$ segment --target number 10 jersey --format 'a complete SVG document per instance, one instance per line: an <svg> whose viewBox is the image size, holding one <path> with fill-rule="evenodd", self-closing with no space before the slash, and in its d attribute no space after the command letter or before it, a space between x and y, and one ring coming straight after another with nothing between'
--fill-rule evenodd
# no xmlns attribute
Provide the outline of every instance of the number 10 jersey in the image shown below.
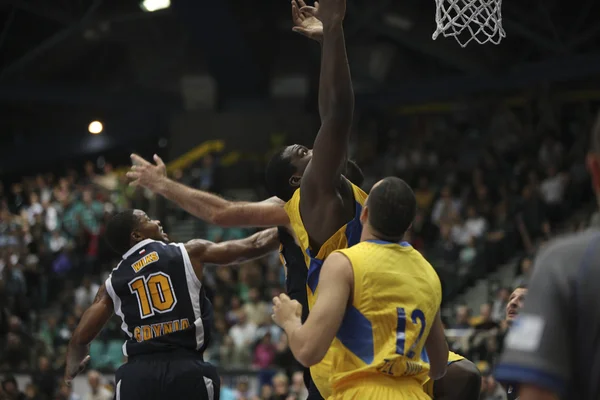
<svg viewBox="0 0 600 400"><path fill-rule="evenodd" d="M204 288L196 275L184 244L167 244L163 242L146 239L133 246L123 257L121 261L105 282L106 289L113 301L115 313L122 319L121 328L129 338L123 345L123 354L128 356L185 349L202 354L209 342L212 322L212 305L206 297Z"/></svg>
<svg viewBox="0 0 600 400"><path fill-rule="evenodd" d="M389 383L401 389L403 381L419 389L428 377L429 363L424 345L441 303L441 284L436 272L420 253L406 242L396 243L375 240L362 242L350 248L338 251L348 258L352 265L354 276L354 289L352 295L352 303L348 307L331 349L333 353L333 369L330 380L335 398L347 388L361 384Z"/></svg>

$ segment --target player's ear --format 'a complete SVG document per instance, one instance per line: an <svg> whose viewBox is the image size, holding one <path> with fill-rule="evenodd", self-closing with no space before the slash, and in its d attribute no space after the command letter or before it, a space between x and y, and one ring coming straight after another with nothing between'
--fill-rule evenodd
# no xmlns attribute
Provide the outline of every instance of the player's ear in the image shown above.
<svg viewBox="0 0 600 400"><path fill-rule="evenodd" d="M144 239L143 235L138 231L132 231L131 236L132 241L135 243L136 243Z"/></svg>
<svg viewBox="0 0 600 400"><path fill-rule="evenodd" d="M590 152L587 156L586 162L588 171L589 171L592 180L592 184L594 189L596 193L600 194L600 161L598 157L595 153Z"/></svg>
<svg viewBox="0 0 600 400"><path fill-rule="evenodd" d="M368 221L368 206L364 205L362 211L361 210L360 220L363 225Z"/></svg>
<svg viewBox="0 0 600 400"><path fill-rule="evenodd" d="M289 180L289 182L290 186L295 187L299 187L300 185L301 180L301 176L296 175L292 175Z"/></svg>

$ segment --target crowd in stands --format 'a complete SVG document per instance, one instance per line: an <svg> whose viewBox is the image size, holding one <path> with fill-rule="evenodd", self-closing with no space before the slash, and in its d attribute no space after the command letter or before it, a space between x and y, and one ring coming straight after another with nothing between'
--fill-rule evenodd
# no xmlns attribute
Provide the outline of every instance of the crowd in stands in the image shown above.
<svg viewBox="0 0 600 400"><path fill-rule="evenodd" d="M505 329L504 306L513 287L526 284L536 250L559 231L582 229L587 223L578 212L589 196L584 160L589 122L581 115L548 111L545 107L531 107L534 111L515 111L501 105L486 117L462 115L407 119L412 124L377 118L360 122L357 160L366 173L366 190L380 177L395 174L409 181L414 187L419 209L408 240L432 262L442 278L446 301L505 262L514 262L518 270L511 288L500 288L491 303L483 303L476 318L466 306L457 307L454 319L446 321L447 327L468 332L452 344L453 349L475 361L485 373L481 399L493 399L498 386L488 373L496 361ZM41 174L0 188L0 373L8 373L2 380L0 399L75 400L81 398L60 382L67 343L83 311L91 304L98 288L114 266L115 257L101 238L105 223L113 212L130 207L146 208L152 216L157 214L151 194L128 187L126 180L114 172L109 164L99 167L89 162L80 172L70 171L64 176ZM277 253L258 261L230 267L206 267L206 284L215 309L215 337L204 358L222 368L243 371L223 381L222 400L290 400L306 398L300 365L294 360L284 334L271 322L270 299L284 290L284 277ZM91 346L90 399L111 399L111 389L95 370L114 371L123 361L121 346L123 338L119 321L115 317ZM214 166L212 156L190 173L177 172L173 177L201 189L214 189ZM212 240L233 239L248 233L240 230L225 231L213 228L207 231ZM19 396L13 395L15 383L10 374L29 373L31 382ZM243 375L253 369L260 382L255 391ZM170 206L168 210L176 220L190 218Z"/></svg>

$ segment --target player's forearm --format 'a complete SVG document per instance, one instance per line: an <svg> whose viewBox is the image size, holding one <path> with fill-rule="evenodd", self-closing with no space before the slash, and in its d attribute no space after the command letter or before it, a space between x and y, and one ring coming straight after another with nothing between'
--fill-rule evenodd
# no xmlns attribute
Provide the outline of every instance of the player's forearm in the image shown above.
<svg viewBox="0 0 600 400"><path fill-rule="evenodd" d="M348 129L343 129L332 131L341 136L349 135L349 129L352 122L352 118L354 110L354 95L346 50L343 27L341 21L325 25L324 30L322 48L322 56L319 91L319 110L322 121L336 121L337 123L346 125Z"/></svg>
<svg viewBox="0 0 600 400"><path fill-rule="evenodd" d="M175 203L180 207L189 213L207 222L217 224L218 214L228 208L232 203L214 194L191 188L164 176L156 186L156 192L171 201Z"/></svg>
<svg viewBox="0 0 600 400"><path fill-rule="evenodd" d="M324 342L320 336L311 331L310 327L305 324L303 326L299 317L298 319L283 327L288 337L289 346L296 360L305 367L309 367L318 363L324 358L329 347L330 343L323 345ZM319 340L315 340L315 338L320 338Z"/></svg>
<svg viewBox="0 0 600 400"><path fill-rule="evenodd" d="M67 352L66 363L66 367L67 371L73 371L78 369L80 364L89 353L89 344L87 345L77 344L71 340L68 346Z"/></svg>

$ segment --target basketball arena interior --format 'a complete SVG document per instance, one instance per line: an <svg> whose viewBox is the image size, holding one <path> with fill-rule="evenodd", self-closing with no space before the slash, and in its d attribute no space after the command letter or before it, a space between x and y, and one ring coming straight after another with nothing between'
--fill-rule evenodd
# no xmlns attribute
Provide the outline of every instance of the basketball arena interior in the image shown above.
<svg viewBox="0 0 600 400"><path fill-rule="evenodd" d="M269 197L265 188L265 166L275 149L294 142L311 147L320 125L318 99L321 52L319 44L293 31L289 1L187 0L4 0L0 5L0 373L0 399L71 400L113 399L116 369L125 362L120 319L115 315L90 346L91 364L68 386L63 382L66 348L81 316L120 259L108 247L103 236L107 220L118 211L137 207L160 221L173 242L202 238L217 242L248 237L257 229L225 228L192 216L170 201L143 188L130 186L127 176L132 152L148 160L159 154L171 179L236 201L260 201ZM501 8L505 36L499 44L471 42L464 48L451 37L431 38L436 28L434 0L348 0L344 31L355 96L354 118L350 156L363 170L365 192L384 176L397 175L413 187L419 211L405 239L428 259L441 278L443 293L442 314L450 349L474 362L482 373L481 399L503 399L506 391L493 377L507 329L505 310L512 290L527 283L537 251L558 234L586 230L597 209L586 166L589 137L600 101L600 3L593 0L505 1ZM213 335L203 359L217 366L222 380L221 400L305 400L307 395L300 366L288 346L286 336L271 320L272 298L285 291L285 271L277 251L256 261L228 266L205 265L203 284L214 307Z"/></svg>

